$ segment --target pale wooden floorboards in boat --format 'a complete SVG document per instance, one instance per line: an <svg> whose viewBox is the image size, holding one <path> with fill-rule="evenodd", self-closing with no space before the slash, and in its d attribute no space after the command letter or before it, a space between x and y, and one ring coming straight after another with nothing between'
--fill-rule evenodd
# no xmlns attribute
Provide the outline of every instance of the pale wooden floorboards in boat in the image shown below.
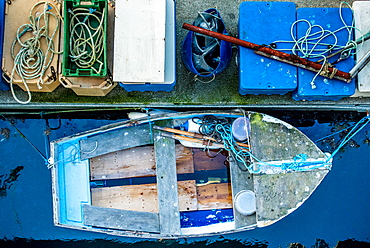
<svg viewBox="0 0 370 248"><path fill-rule="evenodd" d="M157 184L144 184L140 185L131 185L100 188L94 188L91 190L92 196L92 205L101 207L148 212L158 212L157 188ZM179 211L187 211L202 210L219 209L232 208L231 187L229 183L221 183L196 186L195 180L190 180L186 181L178 181L177 183L178 187Z"/></svg>
<svg viewBox="0 0 370 248"><path fill-rule="evenodd" d="M159 212L158 207L157 184L144 184L140 185L133 185L110 187L92 189L92 204L101 207L148 212ZM179 210L181 211L198 210L197 200L196 187L194 179L189 181L179 181L178 184L179 206Z"/></svg>

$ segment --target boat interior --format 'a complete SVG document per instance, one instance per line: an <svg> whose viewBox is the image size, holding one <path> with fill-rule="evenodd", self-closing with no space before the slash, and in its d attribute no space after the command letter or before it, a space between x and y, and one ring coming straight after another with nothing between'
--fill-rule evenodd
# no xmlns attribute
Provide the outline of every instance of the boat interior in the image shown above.
<svg viewBox="0 0 370 248"><path fill-rule="evenodd" d="M169 136L160 127L178 127L190 118L167 118L148 121L118 123L56 141L52 143L53 159L54 210L54 220L57 225L79 229L90 229L95 231L127 236L142 237L169 238L197 236L246 230L271 225L296 209L307 199L327 174L331 166L316 166L327 164L325 154L300 131L288 124L266 115L254 113L249 115L251 126L250 140L248 144L253 153L249 166L245 165L245 160L237 160L234 151L221 151L212 146L185 146L174 136ZM286 171L283 167L305 165L310 166L299 173ZM264 172L250 169L256 165ZM297 156L302 153L309 159ZM239 114L230 119L235 121Z"/></svg>
<svg viewBox="0 0 370 248"><path fill-rule="evenodd" d="M91 153L84 153L89 158L90 170L91 206L84 207L85 224L99 227L175 235L203 232L206 226L212 225L208 232L226 231L237 228L254 227L256 223L256 214L242 215L233 209L233 199L240 190L253 190L253 179L248 171L241 171L235 163L229 159L228 153L224 151L186 147L172 139L162 137L152 144L147 144L95 156L100 153L105 153L99 146ZM105 135L100 135L93 139L87 139L81 140L81 151L87 151L96 144L98 138L106 141ZM134 127L138 129L146 129L147 125ZM140 144L148 142L146 135ZM116 217L107 219L108 215ZM136 135L141 130L135 130ZM127 213L131 218L125 217Z"/></svg>

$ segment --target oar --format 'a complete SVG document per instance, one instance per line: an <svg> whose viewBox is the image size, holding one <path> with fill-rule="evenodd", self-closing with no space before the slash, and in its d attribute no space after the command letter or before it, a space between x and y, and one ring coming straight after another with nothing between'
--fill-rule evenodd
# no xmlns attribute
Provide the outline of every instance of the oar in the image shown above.
<svg viewBox="0 0 370 248"><path fill-rule="evenodd" d="M217 142L217 140L211 137L202 135L201 134L185 131L171 128L167 127L153 126L153 129L155 129L172 133L180 134L192 137L199 139L207 140L215 142ZM236 144L242 147L248 148L251 147L247 144L236 142ZM205 140L206 144L209 144L209 142ZM204 143L204 141L201 142L203 145ZM185 136L181 136L179 137L183 137ZM192 140L194 140L193 138Z"/></svg>
<svg viewBox="0 0 370 248"><path fill-rule="evenodd" d="M189 142L198 143L204 145L206 145L219 148L223 148L224 146L221 144L215 143L211 141L207 140L204 140L193 138L188 137L179 135L172 134L166 133L161 133L161 136L171 138L178 140L188 141Z"/></svg>

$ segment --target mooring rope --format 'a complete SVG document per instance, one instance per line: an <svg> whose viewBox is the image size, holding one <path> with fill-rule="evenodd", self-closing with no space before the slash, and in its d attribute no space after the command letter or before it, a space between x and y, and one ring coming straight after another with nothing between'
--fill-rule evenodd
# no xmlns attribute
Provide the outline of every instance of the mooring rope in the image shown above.
<svg viewBox="0 0 370 248"><path fill-rule="evenodd" d="M69 44L70 48L69 55L74 63L80 68L87 69L92 69L96 74L100 74L104 63L102 60L102 56L104 49L104 27L103 27L105 15L104 8L102 12L91 8L76 8L72 10L69 8L70 18L70 37ZM98 70L93 66L98 62Z"/></svg>
<svg viewBox="0 0 370 248"><path fill-rule="evenodd" d="M235 138L233 137L231 124L225 122L220 120L213 116L205 116L198 120L194 119L193 121L201 125L200 128L200 133L205 134L219 140L224 145L223 149L229 152L230 156L237 162L241 163L244 167L250 173L255 174L260 172L260 167L262 165L274 167L279 168L284 171L307 171L323 167L330 169L330 162L331 158L324 157L322 161L310 161L306 154L298 154L294 157L293 157L291 162L289 161L279 163L275 161L276 162L265 162L253 155L250 149L246 149L237 145ZM255 167L252 160L258 163L259 167ZM249 142L249 136L248 138L248 144ZM248 132L248 137L250 134Z"/></svg>
<svg viewBox="0 0 370 248"><path fill-rule="evenodd" d="M277 40L272 43L293 43L292 48L275 48L280 51L288 51L307 59L320 58L323 62L321 69L317 72L311 81L312 90L316 88L314 82L319 74L326 73L325 68L330 65L328 62L327 56L331 53L341 50L342 57L338 60L344 59L358 52L358 45L352 38L354 29L360 32L362 32L354 26L354 18L352 18L352 23L348 25L345 21L342 14L344 6L342 5L347 5L351 10L353 16L353 11L350 5L345 2L341 2L339 9L339 17L343 25L343 26L333 31L326 29L320 25L314 24L305 19L301 19L294 22L291 26L290 32L292 40ZM300 37L295 36L296 25L307 25L306 33ZM337 37L337 33L344 30L347 30L347 39L345 45L340 45L339 38ZM325 42L324 40L330 37L335 40L330 44Z"/></svg>
<svg viewBox="0 0 370 248"><path fill-rule="evenodd" d="M48 159L46 157L32 142L14 125L14 123L4 116L5 115L0 114L1 117L6 121L19 133L21 137L25 139L32 147L33 148L34 148L39 155L44 159L45 163L48 163Z"/></svg>
<svg viewBox="0 0 370 248"><path fill-rule="evenodd" d="M48 2L38 2L31 8L29 18L29 23L21 25L18 29L14 40L11 47L11 55L14 61L14 66L12 70L11 76L9 81L13 97L18 103L25 104L29 103L31 100L31 94L27 82L29 80L38 78L37 86L40 90L44 83L43 79L46 71L50 66L53 60L55 54L62 53L55 50L54 39L59 29L61 18L58 8L52 3ZM13 84L15 73L20 77L28 95L28 99L24 101L19 100L16 95L13 88ZM51 31L50 22L51 17L56 20L54 29ZM22 37L28 32L31 32L33 36L23 41ZM20 44L21 47L17 54L14 52L16 44ZM46 44L45 50L42 49L42 44ZM42 7L42 11L38 10Z"/></svg>
<svg viewBox="0 0 370 248"><path fill-rule="evenodd" d="M327 161L330 161L340 150L344 145L348 142L359 132L368 124L370 123L370 116L365 116L358 122L354 125L349 127L351 127L351 128L349 132L346 135L341 141L334 151L332 153L330 157L328 157ZM347 127L346 131L348 129Z"/></svg>

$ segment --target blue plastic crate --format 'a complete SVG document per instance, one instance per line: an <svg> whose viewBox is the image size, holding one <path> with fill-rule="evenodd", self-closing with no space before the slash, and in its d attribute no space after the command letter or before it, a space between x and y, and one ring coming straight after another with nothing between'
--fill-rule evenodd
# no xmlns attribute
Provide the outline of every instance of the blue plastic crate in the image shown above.
<svg viewBox="0 0 370 248"><path fill-rule="evenodd" d="M300 68L298 70L298 85L297 90L293 92L293 100L322 100L320 101L328 100L336 100L353 95L355 92L355 79L348 83L335 79L329 79L322 76L318 76L313 83L316 88L312 87L311 82L316 73ZM300 8L297 12L297 19L306 19L313 25L320 25L327 30L334 31L344 26L344 25L340 18L339 12L339 8ZM350 57L338 63L335 68L348 73L354 65L354 57L350 56ZM341 11L343 18L348 25L351 25L352 21L352 11L348 8L342 8ZM344 29L336 34L338 38L338 44L345 45L348 39L348 32ZM305 35L308 25L307 23L302 22L297 24L297 31L298 37ZM332 45L334 41L334 37L327 37L321 41ZM339 58L339 54L328 61L332 63ZM320 47L324 49L329 47L327 45ZM315 59L309 59L314 61L319 60L319 58ZM352 34L353 36L354 30L353 29Z"/></svg>
<svg viewBox="0 0 370 248"><path fill-rule="evenodd" d="M3 49L4 30L5 14L5 7L6 1L4 0L0 0L0 68L2 68ZM0 77L0 90L9 90L9 85L2 77L2 75L1 74ZM1 73L2 74L2 71L0 71Z"/></svg>
<svg viewBox="0 0 370 248"><path fill-rule="evenodd" d="M296 5L291 2L244 2L240 4L239 15L239 38L259 45L268 45L278 40L291 40L291 36L290 29L292 24L296 19ZM251 49L240 47L239 50L239 93L243 95L250 94L269 94L285 94L296 89L297 85L297 68L291 65L259 55L254 53ZM277 43L278 49L291 47L291 45L284 43Z"/></svg>

